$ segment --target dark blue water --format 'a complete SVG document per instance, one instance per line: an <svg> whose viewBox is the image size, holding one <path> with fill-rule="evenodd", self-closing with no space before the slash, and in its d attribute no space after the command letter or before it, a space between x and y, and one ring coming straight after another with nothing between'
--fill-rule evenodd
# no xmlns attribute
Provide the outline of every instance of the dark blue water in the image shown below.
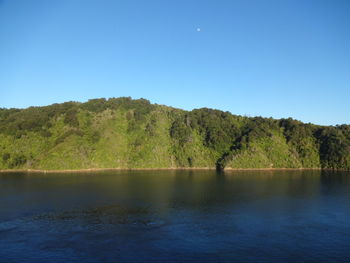
<svg viewBox="0 0 350 263"><path fill-rule="evenodd" d="M0 174L0 262L46 262L223 262L350 262L350 173L342 172L301 171L263 172L233 172L217 173L213 171L121 171L84 174L29 175L25 174Z"/></svg>

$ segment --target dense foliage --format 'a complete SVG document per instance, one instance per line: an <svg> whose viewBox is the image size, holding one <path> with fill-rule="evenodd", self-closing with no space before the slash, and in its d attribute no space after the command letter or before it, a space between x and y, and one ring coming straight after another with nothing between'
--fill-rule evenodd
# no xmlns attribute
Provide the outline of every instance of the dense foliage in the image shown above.
<svg viewBox="0 0 350 263"><path fill-rule="evenodd" d="M204 108L194 110L189 112L161 105L155 105L144 99L134 100L128 97L105 99L93 99L85 103L69 102L42 107L32 107L25 109L0 109L0 169L27 168L50 169L111 168L209 167L226 168L317 168L350 169L350 125L332 126L319 126L290 119L277 119L257 117L251 118L234 115L228 112Z"/></svg>

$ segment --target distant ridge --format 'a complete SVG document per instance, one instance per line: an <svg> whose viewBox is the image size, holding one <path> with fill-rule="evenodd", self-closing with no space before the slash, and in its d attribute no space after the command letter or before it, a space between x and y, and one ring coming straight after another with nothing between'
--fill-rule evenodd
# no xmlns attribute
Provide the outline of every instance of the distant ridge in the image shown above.
<svg viewBox="0 0 350 263"><path fill-rule="evenodd" d="M277 120L270 118L237 116L227 112L205 108L186 111L162 105L151 104L148 100L142 99L134 100L128 97L105 99L92 99L85 103L69 102L41 107L32 107L24 109L0 109L0 169L68 170L114 168L215 168L219 169L230 168L251 168L258 169L281 168L309 168L350 169L350 125L324 126L303 123L290 118Z"/></svg>

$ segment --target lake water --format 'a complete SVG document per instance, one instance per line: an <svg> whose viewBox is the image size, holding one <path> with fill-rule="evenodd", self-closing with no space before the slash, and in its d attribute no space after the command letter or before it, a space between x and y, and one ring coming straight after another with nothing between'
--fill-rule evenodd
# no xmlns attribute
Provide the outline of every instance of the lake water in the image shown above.
<svg viewBox="0 0 350 263"><path fill-rule="evenodd" d="M350 173L321 171L232 171L221 173L212 171L114 171L83 174L0 174L0 262L66 262L208 262L350 262Z"/></svg>

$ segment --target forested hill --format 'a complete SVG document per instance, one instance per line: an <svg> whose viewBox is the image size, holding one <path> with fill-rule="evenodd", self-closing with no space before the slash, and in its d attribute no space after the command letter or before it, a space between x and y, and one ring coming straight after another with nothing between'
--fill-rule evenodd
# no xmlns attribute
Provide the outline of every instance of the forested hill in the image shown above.
<svg viewBox="0 0 350 263"><path fill-rule="evenodd" d="M134 100L130 98L91 99L87 103L69 102L42 107L32 107L25 109L0 109L0 169L72 169L95 168L169 168L184 167L239 168L321 168L350 169L350 125L330 126L322 126L307 124L291 119L277 119L257 117L251 118L234 115L228 112L204 108L186 111L152 103L144 99Z"/></svg>

